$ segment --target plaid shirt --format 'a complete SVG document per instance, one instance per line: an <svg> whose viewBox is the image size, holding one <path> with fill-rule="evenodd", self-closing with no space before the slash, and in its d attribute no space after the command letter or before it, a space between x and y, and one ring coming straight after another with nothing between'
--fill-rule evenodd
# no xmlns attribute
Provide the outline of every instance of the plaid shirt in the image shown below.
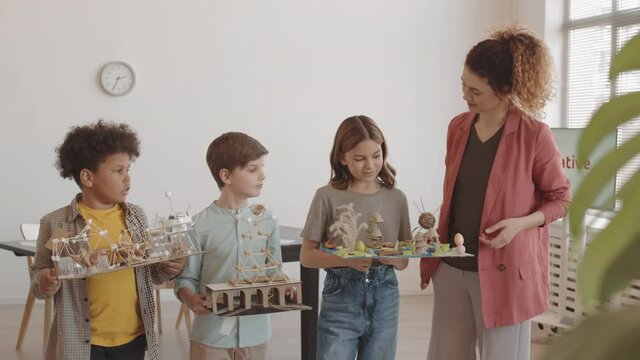
<svg viewBox="0 0 640 360"><path fill-rule="evenodd" d="M54 295L55 314L46 349L44 359L84 360L90 358L91 340L91 318L86 279L71 279L59 281L59 286ZM78 202L82 195L78 194L69 205L45 215L41 220L36 253L34 262L30 270L31 290L36 298L43 299L49 297L40 291L39 282L42 269L53 268L52 251L45 247L55 230L62 228L68 231L73 236L81 232L85 225L85 221L78 211ZM149 359L154 360L159 358L158 340L155 331L155 307L152 284L160 284L176 276L166 271L161 263L134 268L141 315L145 330ZM147 220L143 210L136 205L126 203L122 204L125 213L125 221L128 229L147 229ZM142 240L139 236L146 233L142 231L134 231L132 237L137 243Z"/></svg>

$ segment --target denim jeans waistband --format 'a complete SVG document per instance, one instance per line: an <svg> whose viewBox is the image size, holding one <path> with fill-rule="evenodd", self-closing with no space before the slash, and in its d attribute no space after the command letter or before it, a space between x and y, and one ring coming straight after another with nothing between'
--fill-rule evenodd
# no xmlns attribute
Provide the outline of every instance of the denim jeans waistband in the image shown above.
<svg viewBox="0 0 640 360"><path fill-rule="evenodd" d="M370 267L368 272L361 272L351 268L330 268L326 269L326 281L338 282L344 285L360 285L366 283L374 282L375 283L383 281L392 276L395 278L395 271L392 265L381 265L379 266L374 266Z"/></svg>

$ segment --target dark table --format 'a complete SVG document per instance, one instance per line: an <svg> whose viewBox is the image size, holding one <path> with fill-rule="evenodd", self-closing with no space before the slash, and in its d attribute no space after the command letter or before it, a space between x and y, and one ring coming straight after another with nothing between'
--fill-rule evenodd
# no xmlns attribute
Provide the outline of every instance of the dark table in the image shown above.
<svg viewBox="0 0 640 360"><path fill-rule="evenodd" d="M301 360L316 360L317 336L316 337L319 303L319 270L307 268L300 264L300 279L302 282L302 303L309 306L313 309L301 311ZM302 240L300 234L302 229L283 226L280 226L280 236L281 240L297 240L293 244L288 243L281 246L282 256L283 262L292 262L299 261L299 257Z"/></svg>
<svg viewBox="0 0 640 360"><path fill-rule="evenodd" d="M31 246L22 245L25 241L4 241L0 243L0 249L5 249L13 252L17 256L35 256L35 252L36 248L35 246ZM32 243L35 245L35 241Z"/></svg>
<svg viewBox="0 0 640 360"><path fill-rule="evenodd" d="M302 296L302 300L304 304L310 306L312 310L301 311L301 360L315 360L316 356L317 340L316 336L319 302L319 273L318 269L312 269L304 267L300 264L300 279L303 285ZM299 255L302 242L300 235L301 229L292 227L280 226L280 238L286 242L281 247L283 262L294 262L299 261ZM6 241L0 243L0 249L5 249L11 251L17 256L35 256L35 247L21 245L22 241ZM286 240L296 240L293 244Z"/></svg>

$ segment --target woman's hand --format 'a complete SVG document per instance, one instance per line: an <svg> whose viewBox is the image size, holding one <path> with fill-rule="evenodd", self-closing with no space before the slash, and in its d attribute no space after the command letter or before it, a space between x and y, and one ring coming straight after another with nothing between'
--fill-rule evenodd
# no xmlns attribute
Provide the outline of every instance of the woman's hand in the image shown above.
<svg viewBox="0 0 640 360"><path fill-rule="evenodd" d="M509 218L500 221L490 227L486 228L484 232L480 234L479 239L480 241L494 249L499 249L509 244L513 239L522 229L522 221L518 218Z"/></svg>
<svg viewBox="0 0 640 360"><path fill-rule="evenodd" d="M391 265L397 270L403 270L407 268L408 264L408 258L386 258L382 257L384 258L378 258L377 260L382 263L386 265Z"/></svg>
<svg viewBox="0 0 640 360"><path fill-rule="evenodd" d="M495 224L485 229L485 231L479 235L479 240L494 249L499 249L509 244L520 231L544 225L545 221L545 217L543 213L539 211L535 211L534 213L523 217L515 218L509 218L502 220Z"/></svg>
<svg viewBox="0 0 640 360"><path fill-rule="evenodd" d="M500 221L497 223L485 229L484 233L480 233L479 240L494 249L499 249L509 244L518 233L524 229L523 226L524 223L523 218L509 218Z"/></svg>

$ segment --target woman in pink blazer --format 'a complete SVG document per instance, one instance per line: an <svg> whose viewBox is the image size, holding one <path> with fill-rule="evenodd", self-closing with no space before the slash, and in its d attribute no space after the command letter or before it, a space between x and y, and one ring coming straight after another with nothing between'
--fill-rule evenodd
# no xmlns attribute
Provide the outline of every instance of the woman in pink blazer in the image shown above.
<svg viewBox="0 0 640 360"><path fill-rule="evenodd" d="M547 310L549 290L549 241L548 224L564 215L570 202L570 184L562 169L560 155L549 127L535 118L551 95L550 58L546 46L525 29L511 28L493 33L491 38L478 43L467 55L462 74L463 99L467 102L469 111L454 117L448 128L444 194L438 228L441 243L453 243L454 234L464 235L466 250L477 256L470 258L421 259L421 286L423 290L433 278L435 296L431 337L428 360L463 360L476 359L476 343L483 360L529 360L531 318Z"/></svg>

